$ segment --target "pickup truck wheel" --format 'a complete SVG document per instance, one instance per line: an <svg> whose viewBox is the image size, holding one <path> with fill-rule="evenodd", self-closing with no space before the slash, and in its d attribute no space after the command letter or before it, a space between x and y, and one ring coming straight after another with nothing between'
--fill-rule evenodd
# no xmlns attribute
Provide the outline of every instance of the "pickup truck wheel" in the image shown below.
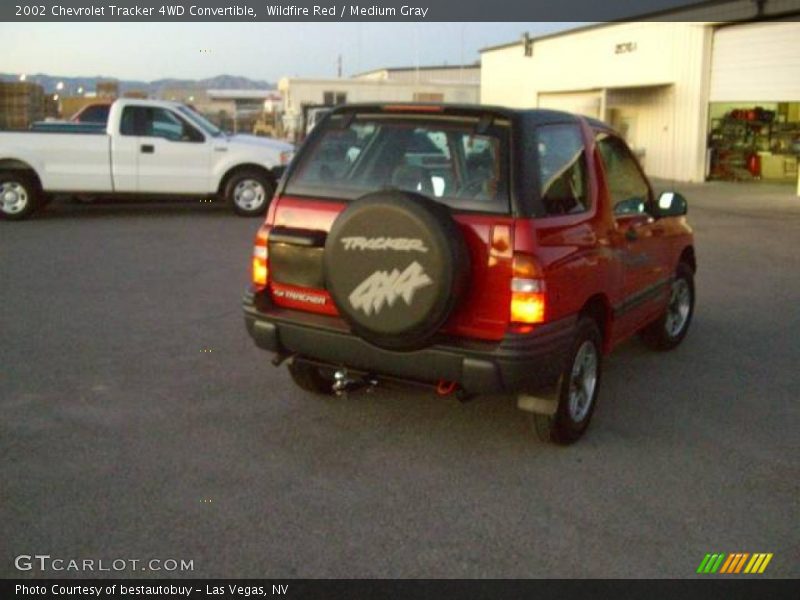
<svg viewBox="0 0 800 600"><path fill-rule="evenodd" d="M301 359L293 359L288 368L291 378L296 385L303 390L312 393L320 395L333 395L333 379L325 376L322 372L320 368Z"/></svg>
<svg viewBox="0 0 800 600"><path fill-rule="evenodd" d="M33 178L23 173L17 173L11 172L0 173L0 217L10 220L20 220L26 218L40 206L41 195Z"/></svg>
<svg viewBox="0 0 800 600"><path fill-rule="evenodd" d="M664 314L641 332L641 338L651 348L663 351L670 350L679 345L687 333L692 319L695 299L695 292L692 269L686 263L680 263L671 284L668 306Z"/></svg>
<svg viewBox="0 0 800 600"><path fill-rule="evenodd" d="M536 433L544 441L564 445L570 444L578 440L587 429L595 407L599 389L602 361L602 337L597 323L591 317L583 317L578 321L577 333L564 369L558 383L558 405L554 415L536 414L531 415Z"/></svg>
<svg viewBox="0 0 800 600"><path fill-rule="evenodd" d="M266 211L274 192L274 185L261 171L244 169L231 176L226 184L224 193L226 200L230 202L235 212L241 216L254 216L263 215Z"/></svg>

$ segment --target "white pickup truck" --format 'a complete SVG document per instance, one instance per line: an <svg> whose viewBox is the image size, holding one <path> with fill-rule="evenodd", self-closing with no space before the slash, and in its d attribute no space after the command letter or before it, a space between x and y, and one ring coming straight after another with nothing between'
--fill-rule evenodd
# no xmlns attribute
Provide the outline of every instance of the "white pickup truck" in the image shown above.
<svg viewBox="0 0 800 600"><path fill-rule="evenodd" d="M0 218L22 219L44 204L51 195L64 193L86 196L114 196L119 195L220 197L228 201L238 214L246 216L263 214L268 206L280 174L293 155L293 145L277 140L247 135L227 135L188 106L174 102L120 98L112 104L106 126L87 127L66 124L41 131L0 132Z"/></svg>

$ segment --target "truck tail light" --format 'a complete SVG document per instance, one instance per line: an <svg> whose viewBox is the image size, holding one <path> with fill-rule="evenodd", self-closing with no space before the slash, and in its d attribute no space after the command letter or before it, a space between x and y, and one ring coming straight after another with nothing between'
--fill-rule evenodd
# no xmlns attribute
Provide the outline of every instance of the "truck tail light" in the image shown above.
<svg viewBox="0 0 800 600"><path fill-rule="evenodd" d="M268 237L269 227L264 223L259 229L256 236L253 250L252 263L252 283L258 289L264 289L268 283Z"/></svg>
<svg viewBox="0 0 800 600"><path fill-rule="evenodd" d="M546 308L545 284L542 271L534 258L526 255L516 254L513 259L512 269L510 315L510 321L516 324L531 325L545 322Z"/></svg>
<svg viewBox="0 0 800 600"><path fill-rule="evenodd" d="M294 155L294 151L282 151L279 156L280 164L283 166L288 165L291 161Z"/></svg>

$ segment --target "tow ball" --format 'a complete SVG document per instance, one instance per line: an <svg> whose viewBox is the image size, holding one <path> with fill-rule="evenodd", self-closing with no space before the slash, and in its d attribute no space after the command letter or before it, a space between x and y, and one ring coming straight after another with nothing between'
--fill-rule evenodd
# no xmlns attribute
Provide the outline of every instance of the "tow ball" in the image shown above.
<svg viewBox="0 0 800 600"><path fill-rule="evenodd" d="M371 392L378 384L377 379L368 375L362 376L351 377L346 369L337 369L334 374L334 380L332 386L332 390L335 395L340 397L345 396L350 392L366 389L367 393Z"/></svg>

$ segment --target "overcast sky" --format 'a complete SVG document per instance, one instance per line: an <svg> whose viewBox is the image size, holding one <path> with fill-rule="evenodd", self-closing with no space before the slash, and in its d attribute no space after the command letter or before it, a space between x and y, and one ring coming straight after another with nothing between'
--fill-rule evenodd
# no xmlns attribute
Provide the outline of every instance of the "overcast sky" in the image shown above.
<svg viewBox="0 0 800 600"><path fill-rule="evenodd" d="M478 49L517 40L525 30L535 35L576 27L581 23L513 23L140 23L0 23L1 54L0 72L57 74L67 76L106 76L127 79L153 80L168 77L199 79L221 74L238 75L275 82L282 76L332 77L336 75L336 58L341 53L345 75L380 67L443 64L471 63L479 59Z"/></svg>

